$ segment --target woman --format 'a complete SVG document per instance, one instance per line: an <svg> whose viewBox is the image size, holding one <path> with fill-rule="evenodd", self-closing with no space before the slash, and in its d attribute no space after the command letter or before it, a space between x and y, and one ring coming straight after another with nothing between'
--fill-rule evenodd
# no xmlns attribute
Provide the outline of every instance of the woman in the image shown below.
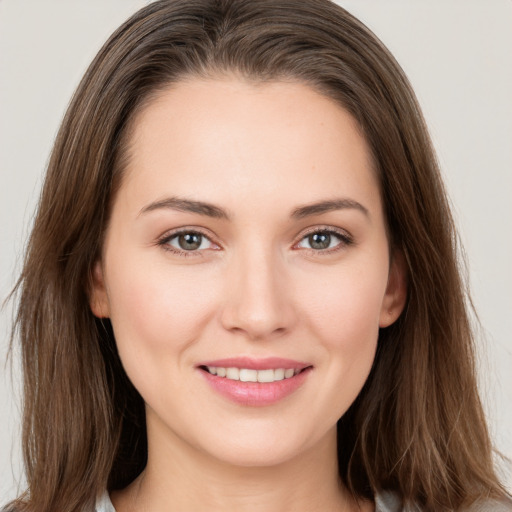
<svg viewBox="0 0 512 512"><path fill-rule="evenodd" d="M410 86L396 62L368 30L339 7L325 1L256 1L160 1L143 8L115 33L94 60L72 101L54 147L19 287L21 296L17 322L25 371L24 447L29 490L11 506L17 510L160 510L236 509L295 510L463 510L473 505L507 511L506 495L493 470L491 447L475 385L471 333L455 253L453 224L424 123Z"/></svg>

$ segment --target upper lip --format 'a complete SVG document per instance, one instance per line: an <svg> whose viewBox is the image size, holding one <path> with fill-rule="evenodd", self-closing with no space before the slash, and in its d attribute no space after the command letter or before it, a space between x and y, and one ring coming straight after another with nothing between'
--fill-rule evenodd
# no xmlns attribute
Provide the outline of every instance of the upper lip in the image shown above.
<svg viewBox="0 0 512 512"><path fill-rule="evenodd" d="M233 357L223 359L204 361L197 365L199 367L204 366L230 368L251 369L255 370L278 369L282 368L287 369L301 370L313 365L306 363L290 359L277 357L258 358L244 357Z"/></svg>

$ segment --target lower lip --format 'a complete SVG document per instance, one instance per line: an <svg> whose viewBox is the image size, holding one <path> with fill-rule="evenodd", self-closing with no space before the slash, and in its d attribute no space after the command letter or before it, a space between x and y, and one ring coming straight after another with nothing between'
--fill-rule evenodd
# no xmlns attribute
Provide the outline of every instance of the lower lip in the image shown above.
<svg viewBox="0 0 512 512"><path fill-rule="evenodd" d="M245 382L230 379L213 375L206 371L199 369L210 386L218 393L236 403L249 406L266 406L276 403L295 392L306 380L312 368L310 366L293 377L269 383Z"/></svg>

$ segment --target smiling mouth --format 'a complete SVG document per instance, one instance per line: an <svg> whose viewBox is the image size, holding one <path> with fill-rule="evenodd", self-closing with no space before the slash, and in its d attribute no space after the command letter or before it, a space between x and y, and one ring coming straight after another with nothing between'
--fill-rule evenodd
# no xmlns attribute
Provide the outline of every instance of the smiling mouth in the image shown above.
<svg viewBox="0 0 512 512"><path fill-rule="evenodd" d="M212 375L230 380L244 382L249 382L270 383L289 379L311 368L311 366L302 369L284 368L266 369L260 370L243 368L229 367L199 366L200 369Z"/></svg>

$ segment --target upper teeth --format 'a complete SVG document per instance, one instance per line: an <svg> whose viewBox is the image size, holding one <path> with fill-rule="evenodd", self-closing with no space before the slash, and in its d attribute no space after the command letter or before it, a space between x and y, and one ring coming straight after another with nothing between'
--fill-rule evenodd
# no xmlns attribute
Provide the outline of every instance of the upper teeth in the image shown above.
<svg viewBox="0 0 512 512"><path fill-rule="evenodd" d="M254 382L267 383L281 380L292 377L297 374L301 370L279 368L277 369L273 369L257 370L231 367L229 368L208 366L207 369L211 374L233 380L238 380L244 382Z"/></svg>

